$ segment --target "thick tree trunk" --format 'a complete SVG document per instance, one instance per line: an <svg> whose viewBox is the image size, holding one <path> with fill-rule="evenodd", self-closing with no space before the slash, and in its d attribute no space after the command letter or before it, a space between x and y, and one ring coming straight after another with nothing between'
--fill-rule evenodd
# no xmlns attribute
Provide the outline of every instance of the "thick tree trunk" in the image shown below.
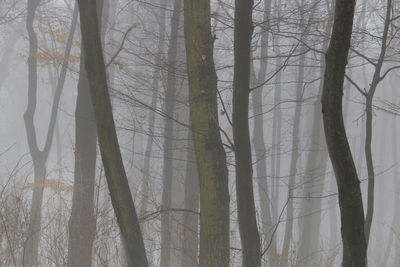
<svg viewBox="0 0 400 267"><path fill-rule="evenodd" d="M364 213L360 187L360 183L353 160L347 138L343 120L342 107L343 85L346 65L352 30L355 4L355 0L336 0L335 12L335 16L331 40L326 56L326 68L324 76L324 83L322 99L322 109L325 134L328 150L336 177L338 188L342 227L343 253L343 267L364 267L366 255L366 244L364 232Z"/></svg>
<svg viewBox="0 0 400 267"><path fill-rule="evenodd" d="M165 94L165 108L164 133L163 180L162 203L163 209L171 209L172 198L173 158L173 152L174 122L173 122L176 98L176 86L177 64L178 33L182 0L175 0L173 12L171 19L171 27L170 40L168 50L167 84ZM171 234L172 226L170 223L172 214L168 212L163 212L161 215L161 250L160 267L171 267L171 254L173 247Z"/></svg>
<svg viewBox="0 0 400 267"><path fill-rule="evenodd" d="M253 176L249 127L248 114L249 102L250 64L250 53L251 39L253 30L252 19L252 9L253 1L244 0L238 0L235 4L234 39L234 53L235 57L234 62L233 99L233 115L232 115L235 158L236 180L236 189L239 225L243 256L243 267L254 267L261 266L260 240L257 223L255 208L253 188Z"/></svg>
<svg viewBox="0 0 400 267"><path fill-rule="evenodd" d="M97 10L95 1L85 0L78 0L80 14L82 38L85 54L85 65L88 77L92 102L95 116L98 138L104 167L112 204L117 218L123 240L129 266L147 267L148 263L143 240L138 219L125 172L119 147L107 84L105 67L97 18Z"/></svg>
<svg viewBox="0 0 400 267"><path fill-rule="evenodd" d="M74 181L74 188L73 192L71 214L69 222L68 264L69 267L84 266L92 266L92 250L96 232L96 220L94 214L94 195L95 175L97 150L96 152L97 140L96 127L92 103L90 97L90 88L84 63L85 61L85 55L83 46L81 46L80 69L77 92L77 97L75 115L75 158ZM97 0L99 9L102 7L102 0ZM101 20L101 12L99 11L99 25Z"/></svg>
<svg viewBox="0 0 400 267"><path fill-rule="evenodd" d="M213 57L213 39L211 35L210 14L210 2L206 0L184 0L185 39L189 85L190 115L196 154L200 185L200 204L201 208L200 223L200 267L228 267L230 250L229 239L229 206L228 173L226 162L226 155L222 144L219 127L217 101L217 79Z"/></svg>

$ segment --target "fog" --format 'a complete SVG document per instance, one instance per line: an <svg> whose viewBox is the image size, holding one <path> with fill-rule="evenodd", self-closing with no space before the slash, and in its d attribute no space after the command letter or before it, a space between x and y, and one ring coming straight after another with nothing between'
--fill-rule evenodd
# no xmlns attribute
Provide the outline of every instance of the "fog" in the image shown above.
<svg viewBox="0 0 400 267"><path fill-rule="evenodd" d="M2 0L0 8L0 266L150 266L173 267L205 266L246 266L246 251L254 252L261 260L260 266L284 267L341 266L345 258L341 228L345 216L351 221L351 213L344 214L343 205L339 203L338 184L345 184L331 164L333 146L327 148L321 99L324 89L326 52L330 46L336 4L343 1L295 0L267 0L253 2L249 69L247 121L235 117L246 102L242 94L235 98L241 65L235 60L248 52L236 49L235 40L247 31L236 33L235 0L212 0L209 7L189 17L186 7L207 5L208 1L174 0L163 1L96 0L99 31L106 75L96 73L99 80L106 78L106 87L93 81L92 68L98 63L89 61L98 46L84 47L81 33L85 26L79 14L87 1ZM399 1L359 0L356 4L343 88L343 122L352 158L341 152L337 155L355 166L360 184L365 222L362 232L367 249L368 266L397 266L400 259L400 195L399 170L400 93L397 89L400 82L400 12ZM132 212L137 218L135 240L144 241L146 265L139 259L129 236L133 230L122 231L125 215ZM115 184L123 186L126 179L134 206L124 206ZM117 174L111 162L119 157L107 153L121 153L124 170ZM240 158L250 149L250 166L243 177ZM112 114L97 100L109 93ZM243 150L240 141L248 126L250 137ZM201 38L209 39L197 56L195 48ZM252 247L247 250L244 235L248 235L249 243L258 244L257 253ZM107 130L117 132L118 142L105 144L113 138ZM108 114L114 117L115 126L102 121ZM229 254L223 265L216 259L225 252ZM252 201L246 205L237 197L238 193ZM216 70L217 88L213 89L213 66ZM260 241L249 236L256 231ZM223 219L227 228L218 228Z"/></svg>

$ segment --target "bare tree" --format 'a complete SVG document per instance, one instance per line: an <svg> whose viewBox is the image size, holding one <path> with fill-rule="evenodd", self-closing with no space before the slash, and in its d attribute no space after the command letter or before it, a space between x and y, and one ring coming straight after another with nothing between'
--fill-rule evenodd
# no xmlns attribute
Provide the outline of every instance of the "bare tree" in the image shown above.
<svg viewBox="0 0 400 267"><path fill-rule="evenodd" d="M97 3L89 0L78 0L80 14L82 38L85 54L85 65L89 82L91 98L94 110L95 118L100 149L112 203L118 222L123 240L129 266L133 266L148 267L148 262L138 219L123 164L117 137L115 127L106 78L106 71L104 61L100 35L100 30L98 26Z"/></svg>
<svg viewBox="0 0 400 267"><path fill-rule="evenodd" d="M38 44L36 34L33 27L33 23L37 7L39 6L40 0L28 1L28 13L26 26L29 38L29 46L28 69L29 73L28 88L28 105L24 117L29 149L31 154L34 168L34 184L29 225L24 253L23 263L29 266L38 265L38 255L40 236L40 232L41 210L43 198L44 185L46 177L46 163L51 147L55 129L60 99L65 80L68 67L68 58L71 50L73 38L77 22L77 8L73 18L66 46L61 69L54 94L49 124L44 148L41 151L38 146L34 121L34 117L37 101L37 62Z"/></svg>
<svg viewBox="0 0 400 267"><path fill-rule="evenodd" d="M200 185L200 247L199 266L204 267L228 267L230 250L229 241L229 205L228 174L225 151L222 144L218 119L217 96L217 78L215 70L213 55L213 39L211 34L210 13L210 2L206 0L184 0L184 26L189 84L189 92L190 114L198 168Z"/></svg>
<svg viewBox="0 0 400 267"><path fill-rule="evenodd" d="M326 67L324 77L324 83L322 97L322 109L325 134L328 150L336 177L339 196L339 204L341 213L343 252L342 267L364 267L366 255L366 244L364 232L364 215L360 184L347 138L343 120L342 107L343 85L352 30L355 4L355 0L336 0L334 22L330 44L326 56Z"/></svg>

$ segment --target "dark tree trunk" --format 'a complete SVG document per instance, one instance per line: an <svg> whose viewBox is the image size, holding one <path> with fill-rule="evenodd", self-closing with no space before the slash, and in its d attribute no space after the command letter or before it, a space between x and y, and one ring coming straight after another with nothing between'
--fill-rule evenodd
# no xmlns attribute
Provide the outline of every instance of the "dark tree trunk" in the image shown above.
<svg viewBox="0 0 400 267"><path fill-rule="evenodd" d="M343 120L342 107L343 85L348 53L352 31L355 2L354 0L336 0L334 24L330 44L326 56L326 68L324 76L324 83L322 99L322 109L325 134L328 150L336 177L338 187L339 203L341 214L343 249L343 267L364 267L366 255L366 242L364 232L364 215L360 184L348 142Z"/></svg>
<svg viewBox="0 0 400 267"><path fill-rule="evenodd" d="M230 250L229 237L229 204L228 173L226 161L226 155L222 144L218 119L217 94L217 79L213 57L213 39L211 35L210 12L210 2L206 0L184 0L184 25L188 75L189 79L189 92L190 114L198 168L200 185L200 205L201 209L200 222L200 267L228 267Z"/></svg>
<svg viewBox="0 0 400 267"><path fill-rule="evenodd" d="M251 151L248 116L249 101L250 65L250 53L251 39L253 30L252 19L252 7L254 1L238 0L235 5L234 38L234 53L235 57L234 62L233 101L233 115L232 115L235 158L236 180L236 189L239 225L243 256L243 267L254 267L261 266L260 240L257 223L255 208L253 188L253 176Z"/></svg>
<svg viewBox="0 0 400 267"><path fill-rule="evenodd" d="M81 26L82 38L85 54L85 66L87 73L95 118L99 143L104 167L112 204L115 212L120 229L128 261L128 266L148 267L148 263L143 240L138 219L125 172L118 142L108 89L106 77L106 73L97 18L97 6L95 1L85 0L78 0L79 6Z"/></svg>

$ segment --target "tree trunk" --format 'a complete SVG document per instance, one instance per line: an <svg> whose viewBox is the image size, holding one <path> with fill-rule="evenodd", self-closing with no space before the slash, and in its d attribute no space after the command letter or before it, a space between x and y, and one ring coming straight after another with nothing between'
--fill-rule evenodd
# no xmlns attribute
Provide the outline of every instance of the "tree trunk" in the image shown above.
<svg viewBox="0 0 400 267"><path fill-rule="evenodd" d="M253 147L255 152L258 190L260 201L262 232L267 244L272 237L272 242L267 252L269 263L273 266L277 266L276 247L275 240L271 234L274 226L271 215L271 206L269 194L269 180L267 176L266 156L267 152L266 146L264 140L264 120L262 99L263 85L261 87L251 91L254 121L253 125ZM266 79L268 58L268 50L269 36L268 31L270 26L269 19L271 12L271 0L264 0L264 23L267 25L262 29L261 48L261 61L257 78L254 71L254 67L251 68L251 87L257 87L264 83Z"/></svg>
<svg viewBox="0 0 400 267"><path fill-rule="evenodd" d="M300 156L299 147L299 143L300 123L304 90L303 86L304 82L305 60L305 55L304 50L301 54L299 61L299 69L297 82L296 95L296 103L294 119L293 123L292 142L292 148L290 164L289 180L288 189L288 199L286 223L284 239L282 254L281 266L287 266L291 260L290 249L290 244L294 243L293 238L293 222L294 218L293 213L293 194L295 187L295 183L297 172L297 162Z"/></svg>
<svg viewBox="0 0 400 267"><path fill-rule="evenodd" d="M252 9L253 1L240 0L235 3L234 38L234 53L235 57L234 62L233 101L233 113L232 118L235 156L236 182L236 190L239 226L243 256L243 267L253 267L261 266L260 238L259 236L255 208L253 188L253 176L251 150L248 118L249 96L250 91L249 87L250 79L250 53L251 39L253 30L252 19Z"/></svg>
<svg viewBox="0 0 400 267"><path fill-rule="evenodd" d="M97 18L97 10L95 1L85 0L78 0L79 6L81 26L82 38L85 54L85 65L89 82L91 96L94 112L100 149L111 199L112 204L116 215L128 260L128 266L148 267L148 263L143 240L138 219L125 172L119 147L107 84L105 67Z"/></svg>
<svg viewBox="0 0 400 267"><path fill-rule="evenodd" d="M173 122L176 98L176 86L177 65L178 33L182 0L175 0L173 12L171 19L171 27L170 40L168 49L167 72L167 85L165 93L165 108L164 131L164 142L163 159L164 163L163 168L163 178L162 205L163 209L170 209L172 200L173 156L173 145L174 129ZM168 212L163 212L161 215L161 250L160 267L171 267L171 253L173 249L170 220L173 215Z"/></svg>
<svg viewBox="0 0 400 267"><path fill-rule="evenodd" d="M90 88L84 63L85 61L85 55L83 46L81 46L80 68L77 92L77 97L75 115L75 155L74 186L72 200L71 216L69 222L68 264L69 267L84 266L92 266L92 252L93 244L96 232L96 220L94 214L94 192L97 149L97 140L96 127L92 103L90 97ZM102 0L97 0L98 8L102 10ZM99 25L101 20L101 12L99 12Z"/></svg>
<svg viewBox="0 0 400 267"><path fill-rule="evenodd" d="M190 267L198 265L198 230L199 222L198 215L185 211L183 219L183 235L182 250L181 267ZM199 207L199 187L198 172L196 164L196 160L192 136L192 132L188 131L188 142L185 188L185 195L184 206L185 210L198 211Z"/></svg>
<svg viewBox="0 0 400 267"><path fill-rule="evenodd" d="M223 147L219 129L217 99L217 79L213 57L213 39L211 35L210 14L210 2L206 0L184 0L184 25L189 87L190 114L198 168L200 185L200 204L201 208L200 223L200 267L228 267L230 250L229 237L229 206L228 173L226 162L226 155Z"/></svg>
<svg viewBox="0 0 400 267"><path fill-rule="evenodd" d="M338 187L339 199L339 203L341 214L343 249L343 267L364 267L366 255L366 244L364 232L364 213L360 187L360 183L353 160L347 138L343 120L342 107L343 85L346 65L352 30L355 4L355 0L336 0L334 24L330 44L326 56L326 67L324 77L324 83L322 99L322 109L325 134L328 150L336 177Z"/></svg>
<svg viewBox="0 0 400 267"><path fill-rule="evenodd" d="M314 103L312 127L312 131L310 141L311 142L306 163L304 185L304 198L301 216L304 216L300 233L299 256L299 267L303 266L305 267L310 266L313 253L317 252L319 248L318 240L319 236L321 215L322 198L317 198L322 196L325 180L325 175L327 167L328 154L325 140L323 134L323 129L321 109L322 109L320 99L322 94L323 82L321 79L317 96L317 99ZM331 31L333 22L333 8L328 9L329 15L325 33L328 37ZM320 63L321 67L320 76L322 78L325 65L325 60L324 55L321 55ZM327 50L329 39L325 37L322 47L322 51ZM314 200L312 196L318 197Z"/></svg>
<svg viewBox="0 0 400 267"><path fill-rule="evenodd" d="M368 174L368 183L367 206L367 210L365 222L365 238L368 247L368 245L372 222L374 210L374 198L375 176L372 153L372 119L373 105L372 103L374 95L378 85L383 78L381 75L381 71L385 58L387 44L386 44L388 36L391 19L392 4L392 0L387 0L386 16L385 20L384 29L382 37L382 41L380 53L377 63L374 65L375 69L373 77L368 91L365 95L366 105L366 129L365 150L366 162Z"/></svg>
<svg viewBox="0 0 400 267"><path fill-rule="evenodd" d="M41 217L41 210L43 198L44 183L46 176L46 163L52 143L55 129L60 99L65 80L68 67L68 58L70 54L74 34L77 22L77 10L74 11L74 16L72 20L71 26L67 41L61 70L54 94L50 120L45 141L44 148L40 150L37 143L36 132L34 122L34 118L37 102L37 55L38 47L36 34L33 28L33 23L36 10L41 0L28 1L28 10L26 26L29 38L29 46L28 69L29 74L28 87L28 105L24 115L24 119L27 136L28 144L34 167L34 186L31 206L30 217L23 257L23 265L32 266L36 266L39 264L38 255L40 239Z"/></svg>
<svg viewBox="0 0 400 267"><path fill-rule="evenodd" d="M147 207L149 200L150 171L150 164L154 139L155 121L155 110L157 106L157 102L160 83L161 73L162 56L164 53L165 24L165 8L161 8L158 16L159 20L158 25L159 40L157 50L157 56L155 60L155 69L153 74L152 91L151 106L151 110L149 110L149 125L148 136L145 149L145 153L143 169L142 184L142 198L140 210L141 214L143 214L147 211ZM166 1L161 0L160 5Z"/></svg>

